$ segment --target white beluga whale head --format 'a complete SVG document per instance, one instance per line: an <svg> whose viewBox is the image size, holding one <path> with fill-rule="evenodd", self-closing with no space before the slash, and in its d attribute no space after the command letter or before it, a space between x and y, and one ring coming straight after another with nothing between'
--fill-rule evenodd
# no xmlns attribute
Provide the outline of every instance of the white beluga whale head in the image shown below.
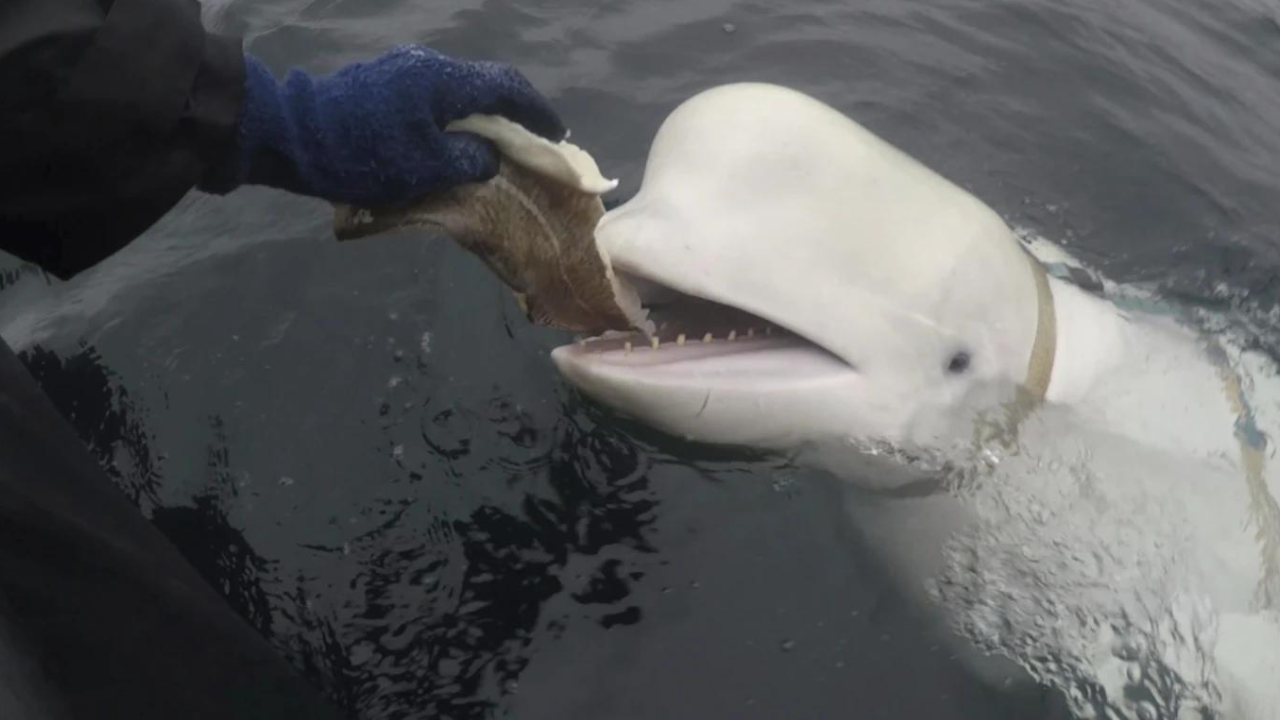
<svg viewBox="0 0 1280 720"><path fill-rule="evenodd" d="M585 394L650 426L695 441L779 449L853 438L902 443L941 411L956 407L980 388L1026 386L1043 395L1053 358L1052 333L1041 313L1051 298L1045 278L1000 217L983 203L830 107L794 90L753 83L723 86L695 96L671 113L653 142L641 188L635 197L607 214L597 227L597 240L619 276L636 285L657 327L656 336L595 341L557 348L552 356L565 377Z"/></svg>
<svg viewBox="0 0 1280 720"><path fill-rule="evenodd" d="M1276 718L1280 599L1258 610L1255 597L1280 598L1280 483L1249 431L1280 438L1280 375L1260 360L1253 372L1200 332L1154 310L1139 309L1047 275L1000 217L978 199L828 106L793 90L762 84L736 84L698 94L671 113L653 142L640 192L599 221L595 239L620 280L634 286L651 315L656 334L600 339L556 348L551 356L568 381L586 395L646 425L695 441L786 451L813 445L854 449L826 458L853 489L846 506L865 539L908 599L933 609L955 634L957 657L1000 688L1017 674L1003 658L1089 702L1104 702L1114 717L1159 717L1143 698L1145 678L1180 677L1173 694L1222 706L1226 717ZM885 456L877 471L954 443L971 454L974 481L961 493L897 486L916 473L862 472L861 458ZM1020 422L1016 451L1008 453L970 432L983 411L999 406ZM1209 622L1168 602L1178 592L1207 601ZM1138 658L1113 640L1122 629L1132 637L1153 638ZM1051 401L1025 415L1026 399Z"/></svg>

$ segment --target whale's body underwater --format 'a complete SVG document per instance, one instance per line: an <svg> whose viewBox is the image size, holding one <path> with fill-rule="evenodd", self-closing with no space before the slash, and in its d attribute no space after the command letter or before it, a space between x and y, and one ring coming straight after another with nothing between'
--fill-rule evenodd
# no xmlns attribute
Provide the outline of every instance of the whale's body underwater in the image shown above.
<svg viewBox="0 0 1280 720"><path fill-rule="evenodd" d="M1066 690L1079 712L1176 717L1208 709L1232 718L1280 718L1280 512L1266 437L1277 430L1274 371L1263 358L1241 353L1172 316L1130 307L1045 271L1050 256L1021 242L991 208L834 110L803 94L770 85L737 83L698 94L673 112L655 137L639 194L603 216L595 235L617 274L638 290L655 325L652 336L599 339L556 348L552 359L570 383L591 398L662 431L697 441L803 454L847 479L856 524L910 597L930 608L976 670L994 680L1006 676L999 656Z"/></svg>

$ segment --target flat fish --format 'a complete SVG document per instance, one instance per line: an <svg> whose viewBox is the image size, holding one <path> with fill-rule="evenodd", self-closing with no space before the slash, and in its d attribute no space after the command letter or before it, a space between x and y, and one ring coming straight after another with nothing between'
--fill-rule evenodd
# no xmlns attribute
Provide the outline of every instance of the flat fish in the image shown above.
<svg viewBox="0 0 1280 720"><path fill-rule="evenodd" d="M594 231L605 211L600 195L616 187L617 181L604 179L591 155L568 142L552 143L501 117L476 115L451 124L447 130L472 132L491 140L499 150L500 168L496 176L486 182L468 184L410 202L375 207L334 204L334 232L342 242L402 229L420 228L441 230L479 258L512 290L530 322L591 335L638 330L647 333L653 329L634 289L616 277L606 253L597 244Z"/></svg>

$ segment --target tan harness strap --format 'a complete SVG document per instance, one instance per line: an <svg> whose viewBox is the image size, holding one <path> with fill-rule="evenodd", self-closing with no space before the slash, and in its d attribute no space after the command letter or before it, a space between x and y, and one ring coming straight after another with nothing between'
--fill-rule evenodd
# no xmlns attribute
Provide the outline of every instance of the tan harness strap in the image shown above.
<svg viewBox="0 0 1280 720"><path fill-rule="evenodd" d="M1036 398L1043 399L1046 395L1052 376L1055 358L1057 333L1054 300L1047 273L1036 258L1027 252L1028 259L1032 267L1032 272L1037 288L1038 319L1036 333L1029 361L1026 379L1024 385Z"/></svg>

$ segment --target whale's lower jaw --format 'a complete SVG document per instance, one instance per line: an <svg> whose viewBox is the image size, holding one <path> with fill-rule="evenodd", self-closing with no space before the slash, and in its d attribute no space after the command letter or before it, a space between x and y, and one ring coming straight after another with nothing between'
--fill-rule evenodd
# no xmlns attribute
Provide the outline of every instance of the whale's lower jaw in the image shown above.
<svg viewBox="0 0 1280 720"><path fill-rule="evenodd" d="M829 401L847 394L847 388L859 380L849 366L805 341L787 337L749 337L738 340L718 339L641 345L627 339L599 340L556 348L551 355L560 372L574 387L592 399L656 429L681 438L715 444L744 446L767 450L786 450L832 427L840 427L839 406Z"/></svg>

